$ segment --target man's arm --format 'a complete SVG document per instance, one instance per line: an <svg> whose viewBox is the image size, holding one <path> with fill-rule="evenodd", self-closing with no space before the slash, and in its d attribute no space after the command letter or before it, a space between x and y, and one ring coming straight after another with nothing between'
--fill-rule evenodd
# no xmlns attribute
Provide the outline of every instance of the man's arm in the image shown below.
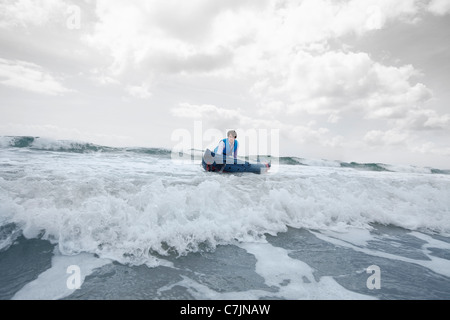
<svg viewBox="0 0 450 320"><path fill-rule="evenodd" d="M220 141L218 147L217 153L215 154L222 155L223 153L223 152L225 145L223 141Z"/></svg>

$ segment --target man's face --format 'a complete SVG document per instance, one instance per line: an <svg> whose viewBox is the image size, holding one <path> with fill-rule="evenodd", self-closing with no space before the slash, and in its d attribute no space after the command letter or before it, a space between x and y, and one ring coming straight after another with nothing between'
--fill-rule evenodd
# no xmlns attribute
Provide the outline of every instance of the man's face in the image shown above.
<svg viewBox="0 0 450 320"><path fill-rule="evenodd" d="M233 144L235 139L236 138L232 135L228 135L228 137L230 144Z"/></svg>

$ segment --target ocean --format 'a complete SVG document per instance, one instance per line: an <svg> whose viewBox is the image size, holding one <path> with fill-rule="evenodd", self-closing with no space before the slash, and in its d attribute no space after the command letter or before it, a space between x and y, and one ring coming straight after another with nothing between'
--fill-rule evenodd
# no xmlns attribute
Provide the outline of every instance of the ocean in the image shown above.
<svg viewBox="0 0 450 320"><path fill-rule="evenodd" d="M279 164L266 173L218 174L204 171L201 166L202 150L192 150L189 161L174 161L170 150L155 148L114 148L85 142L53 140L44 138L2 136L0 140L0 300L253 300L448 300L450 296L450 170L372 163L365 164L291 157L267 158Z"/></svg>

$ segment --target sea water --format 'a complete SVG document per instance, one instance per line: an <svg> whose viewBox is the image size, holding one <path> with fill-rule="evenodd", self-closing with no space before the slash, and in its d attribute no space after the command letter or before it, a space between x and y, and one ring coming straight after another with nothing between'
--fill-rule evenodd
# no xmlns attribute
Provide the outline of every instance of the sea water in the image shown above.
<svg viewBox="0 0 450 320"><path fill-rule="evenodd" d="M190 162L173 161L170 150L151 148L112 148L83 142L61 141L30 137L0 137L0 299L446 299L450 298L450 172L446 170L374 163L364 164L287 157L278 159L278 167L265 174L221 174L206 172L201 167L201 152L194 153Z"/></svg>

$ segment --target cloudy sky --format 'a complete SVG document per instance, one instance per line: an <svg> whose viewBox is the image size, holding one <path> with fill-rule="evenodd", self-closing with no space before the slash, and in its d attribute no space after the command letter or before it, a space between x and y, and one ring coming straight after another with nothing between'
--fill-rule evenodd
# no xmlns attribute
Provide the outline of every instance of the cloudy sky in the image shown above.
<svg viewBox="0 0 450 320"><path fill-rule="evenodd" d="M257 130L279 130L279 154L287 156L361 162L377 162L450 168L450 0L188 0L141 1L109 0L90 1L60 0L0 0L0 135L25 135L78 140L113 146L140 146L173 148L177 143L173 133L183 130L194 136L200 122L202 134L211 128L224 133L231 128L237 129L238 140ZM206 139L199 144L205 148L217 143Z"/></svg>

